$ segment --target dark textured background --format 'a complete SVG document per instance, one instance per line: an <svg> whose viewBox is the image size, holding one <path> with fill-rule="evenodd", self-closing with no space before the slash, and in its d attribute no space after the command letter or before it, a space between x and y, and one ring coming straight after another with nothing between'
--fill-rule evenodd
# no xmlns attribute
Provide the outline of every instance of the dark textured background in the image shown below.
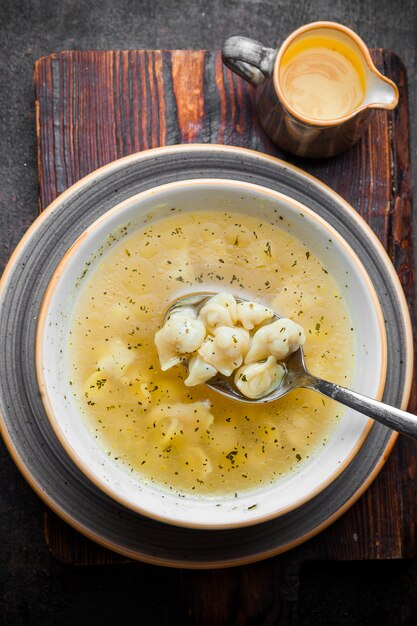
<svg viewBox="0 0 417 626"><path fill-rule="evenodd" d="M205 0L136 0L98 0L70 1L0 0L0 252L1 270L18 241L37 214L37 177L33 71L33 62L42 55L67 49L217 48L228 35L242 34L256 38L272 46L298 26L321 18L339 21L356 30L370 47L389 47L401 56L408 70L410 95L411 153L414 164L417 146L417 0L304 0ZM24 481L1 444L0 476L0 624L14 625L115 624L181 624L181 589L163 585L168 576L165 569L135 564L115 567L79 568L66 566L50 558L43 537L43 505ZM301 575L299 621L301 625L320 624L363 625L417 624L417 561L409 562L313 563L304 566ZM236 623L231 615L230 624Z"/></svg>

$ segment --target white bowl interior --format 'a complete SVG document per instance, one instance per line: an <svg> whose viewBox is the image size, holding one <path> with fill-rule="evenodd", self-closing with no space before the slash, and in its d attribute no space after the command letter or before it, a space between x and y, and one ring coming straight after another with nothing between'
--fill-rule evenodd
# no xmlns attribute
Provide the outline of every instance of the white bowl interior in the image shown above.
<svg viewBox="0 0 417 626"><path fill-rule="evenodd" d="M309 248L332 272L346 301L355 331L355 366L352 387L359 392L372 397L382 393L385 373L385 335L380 307L374 290L362 266L352 251L336 232L313 212L285 196L259 186L235 181L207 179L172 183L144 192L125 201L107 213L90 227L64 258L53 278L43 306L38 332L37 368L43 399L54 430L70 455L83 471L111 496L131 508L151 517L179 525L217 528L255 523L283 513L301 504L325 487L353 457L365 437L370 424L368 419L351 409L345 409L328 443L307 462L302 463L297 471L276 483L240 494L238 498L230 496L216 497L181 496L133 475L107 456L104 449L94 438L84 418L80 415L70 387L66 357L69 328L75 302L80 292L81 276L92 272L100 258L96 253L101 247L111 246L111 241L120 239L126 225L129 233L143 225L145 219L158 220L169 214L173 205L191 213L200 210L239 211L270 221L278 209L293 235L302 241L308 241Z"/></svg>

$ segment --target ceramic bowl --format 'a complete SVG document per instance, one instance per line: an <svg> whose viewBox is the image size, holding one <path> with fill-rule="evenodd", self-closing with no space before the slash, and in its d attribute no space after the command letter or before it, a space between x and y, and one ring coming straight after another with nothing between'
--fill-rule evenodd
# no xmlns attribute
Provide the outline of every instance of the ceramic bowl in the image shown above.
<svg viewBox="0 0 417 626"><path fill-rule="evenodd" d="M294 236L303 241L308 241L309 248L332 272L344 297L355 328L355 366L352 387L359 392L378 399L382 397L386 372L386 336L381 308L374 288L362 264L345 240L326 222L306 206L280 193L254 184L224 179L195 179L162 185L133 196L107 212L83 233L63 258L54 274L44 297L39 318L36 343L36 369L42 400L50 422L64 449L84 474L100 488L118 502L146 516L175 525L211 529L235 527L259 523L286 513L302 505L328 486L351 462L365 440L373 422L351 409L345 409L327 445L319 450L294 473L270 485L232 496L216 497L182 496L132 475L107 454L91 433L78 409L69 384L67 357L68 332L75 303L80 291L79 277L86 271L92 272L98 260L96 253L126 227L131 231L141 226L151 212L158 220L169 214L170 206L181 206L184 211L211 210L244 212L269 220L278 209Z"/></svg>

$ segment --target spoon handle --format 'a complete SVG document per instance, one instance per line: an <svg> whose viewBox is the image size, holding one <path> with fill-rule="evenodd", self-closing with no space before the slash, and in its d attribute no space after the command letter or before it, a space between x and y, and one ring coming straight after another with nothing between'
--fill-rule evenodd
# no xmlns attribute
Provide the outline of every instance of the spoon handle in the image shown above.
<svg viewBox="0 0 417 626"><path fill-rule="evenodd" d="M368 416L390 428L412 438L417 438L417 416L397 408L367 397L358 393L321 379L315 378L311 387L323 394Z"/></svg>

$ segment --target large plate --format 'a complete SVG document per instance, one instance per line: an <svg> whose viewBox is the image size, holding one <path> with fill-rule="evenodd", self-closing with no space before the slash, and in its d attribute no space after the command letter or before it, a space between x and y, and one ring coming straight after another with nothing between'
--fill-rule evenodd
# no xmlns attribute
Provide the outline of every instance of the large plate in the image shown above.
<svg viewBox="0 0 417 626"><path fill-rule="evenodd" d="M103 545L132 558L163 565L185 567L221 567L255 561L287 550L314 535L338 518L366 489L382 467L396 438L396 433L379 424L374 424L364 444L352 462L334 482L316 497L301 507L277 519L251 527L212 531L174 527L149 519L123 507L98 489L79 471L61 447L52 430L40 400L35 371L34 346L37 320L42 299L51 277L63 255L85 228L105 212L128 197L155 186L183 179L214 177L248 181L279 191L307 205L335 227L354 249L370 275L380 299L388 331L388 371L384 402L405 408L409 397L412 373L412 349L411 326L406 302L396 274L382 246L366 224L340 196L312 177L278 159L240 148L208 145L188 145L155 149L130 156L105 166L83 179L60 196L34 223L17 248L7 267L2 280L0 298L0 408L2 433L7 446L20 470L38 494L57 514L82 533Z"/></svg>

